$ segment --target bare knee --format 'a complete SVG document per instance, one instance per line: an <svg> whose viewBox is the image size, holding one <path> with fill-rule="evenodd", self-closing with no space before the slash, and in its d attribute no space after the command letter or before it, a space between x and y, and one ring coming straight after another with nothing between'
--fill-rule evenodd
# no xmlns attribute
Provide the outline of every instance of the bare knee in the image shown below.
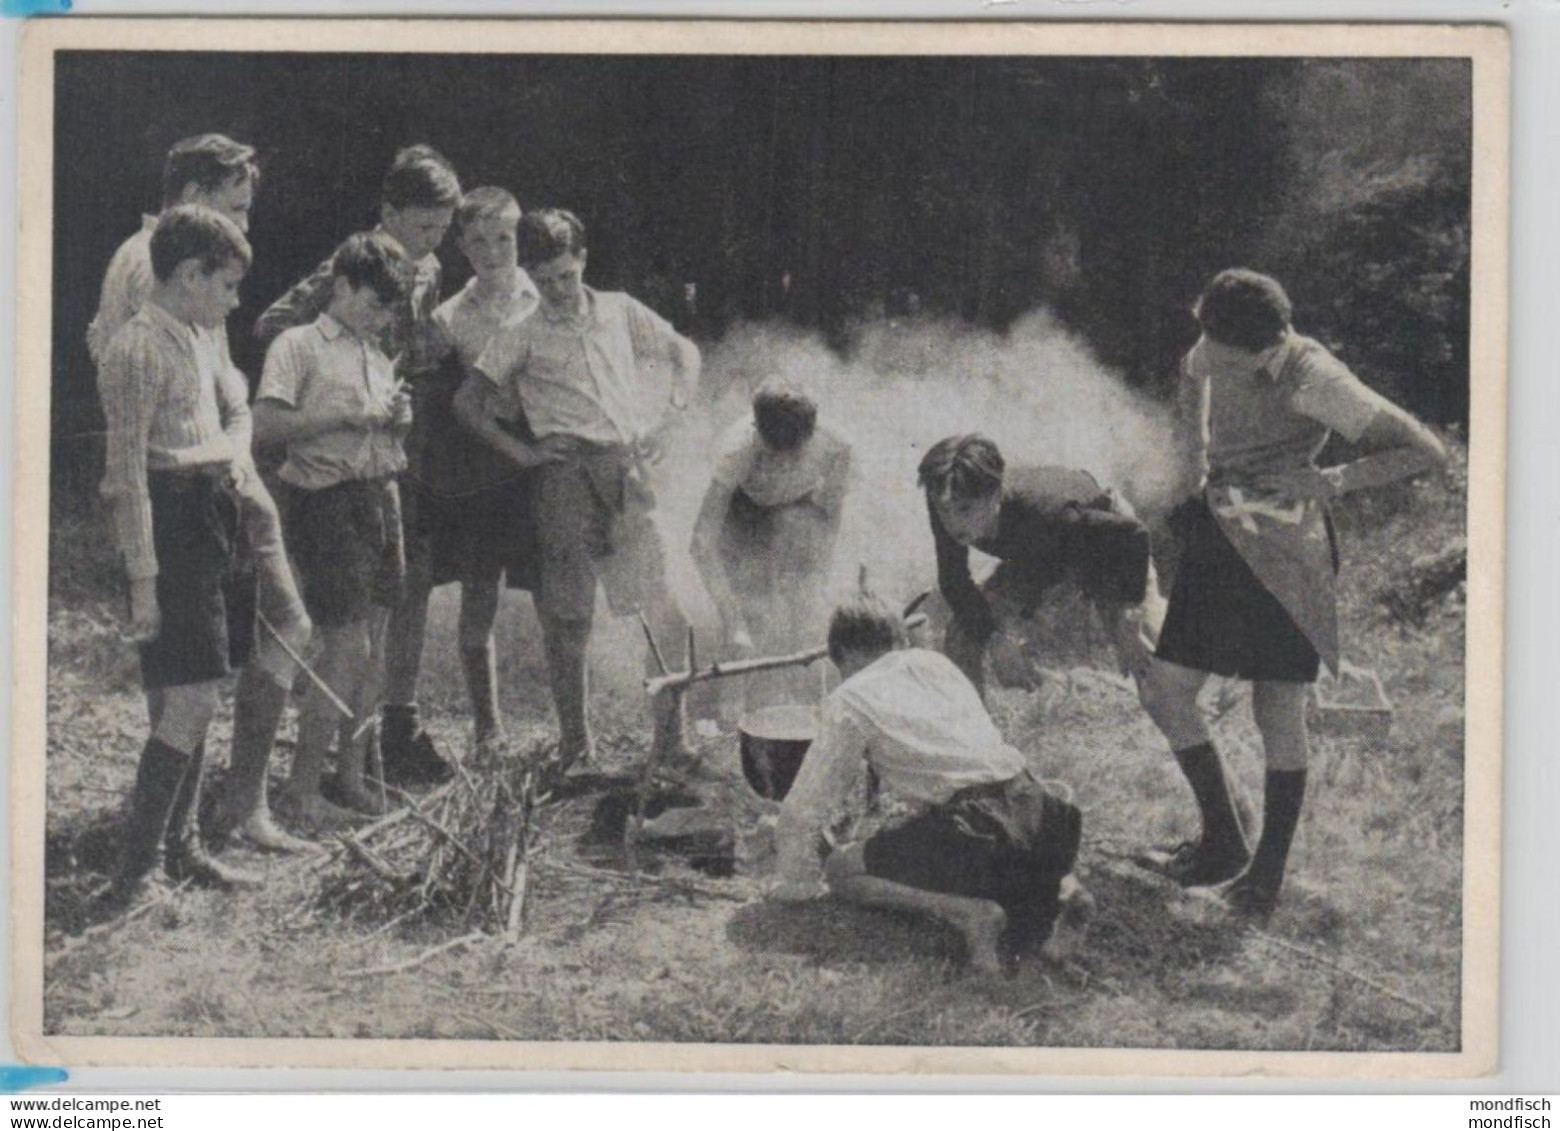
<svg viewBox="0 0 1560 1131"><path fill-rule="evenodd" d="M1262 736L1267 769L1281 771L1305 770L1308 760L1308 736L1305 716L1308 684L1285 681L1264 681L1256 684L1253 690L1253 717Z"/></svg>
<svg viewBox="0 0 1560 1131"><path fill-rule="evenodd" d="M163 691L163 701L156 727L156 737L166 744L184 752L193 752L205 738L218 705L219 681L210 681L202 683L168 688Z"/></svg>
<svg viewBox="0 0 1560 1131"><path fill-rule="evenodd" d="M1150 662L1138 677L1139 698L1146 711L1166 737L1173 749L1182 749L1208 740L1206 725L1197 703L1197 697L1207 676L1157 659Z"/></svg>

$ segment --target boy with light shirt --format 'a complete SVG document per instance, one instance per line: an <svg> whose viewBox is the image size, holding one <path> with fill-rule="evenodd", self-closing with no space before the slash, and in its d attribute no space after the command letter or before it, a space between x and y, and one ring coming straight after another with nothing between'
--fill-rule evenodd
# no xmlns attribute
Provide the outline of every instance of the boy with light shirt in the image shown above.
<svg viewBox="0 0 1560 1131"><path fill-rule="evenodd" d="M1340 663L1336 596L1337 548L1329 512L1330 501L1346 493L1392 482L1441 466L1446 452L1437 438L1406 412L1369 388L1321 344L1294 331L1290 300L1277 279L1237 267L1221 272L1206 286L1193 311L1203 334L1182 362L1178 397L1184 500L1173 517L1182 541L1181 559L1154 659L1140 682L1144 706L1166 737L1199 806L1201 835L1158 860L1173 879L1190 888L1229 884L1218 894L1224 906L1238 915L1264 921L1276 908L1307 785L1306 696L1324 660L1335 673ZM1224 771L1196 699L1211 673L1253 682L1252 707L1266 762L1262 832L1253 852L1235 820ZM1334 430L1350 442L1357 456L1337 466L1318 468L1316 461Z"/></svg>
<svg viewBox="0 0 1560 1131"><path fill-rule="evenodd" d="M643 614L671 664L679 664L687 622L666 581L663 543L654 522L649 467L659 457L670 406L681 409L701 367L697 347L646 306L624 293L598 292L582 283L587 253L584 226L570 211L548 209L525 214L518 228L519 260L540 291L541 304L532 317L497 330L457 397L456 412L467 425L519 467L534 469L534 510L541 553L537 610L542 624L560 730L559 756L565 763L589 754L591 741L586 712L586 656L599 580L616 615ZM678 721L667 702L656 704L656 743L666 742ZM523 414L535 440L518 438L500 424Z"/></svg>
<svg viewBox="0 0 1560 1131"><path fill-rule="evenodd" d="M239 509L234 482L253 473L241 455L248 450L251 422L247 402L223 379L227 356L212 332L238 304L238 287L252 259L246 238L230 220L202 206L179 205L162 214L148 244L155 283L137 313L117 332L102 355L100 375L107 430L103 494L110 504L116 541L130 582L130 636L139 644L142 679L152 712L152 731L140 758L117 875L107 897L111 911L132 901L157 863L160 845L169 877L222 888L257 885L260 879L211 859L201 847L198 825L207 733L217 706L220 681L245 660L254 637L254 578L239 571Z"/></svg>
<svg viewBox="0 0 1560 1131"><path fill-rule="evenodd" d="M438 404L424 405L428 377L436 368L443 353L431 317L440 300L441 267L434 252L445 236L462 195L459 180L449 162L428 145L415 145L398 151L383 183L378 234L393 241L400 252L405 294L377 338L382 352L394 361L397 376L411 388L416 424L404 443L408 466L400 485L407 572L402 600L393 613L387 637L386 701L380 735L386 777L403 785L446 781L453 773L422 726L415 699L421 661L431 580L431 548L427 526L430 508L423 505L423 462L429 429L440 430ZM286 329L309 324L327 309L335 294L332 262L328 259L310 276L296 285L260 316L254 333L264 345Z"/></svg>
<svg viewBox="0 0 1560 1131"><path fill-rule="evenodd" d="M823 702L818 733L782 806L776 829L777 877L770 894L780 900L803 900L822 894L824 878L830 894L847 902L924 914L955 928L965 942L969 964L980 973L1000 970L1004 961L1040 952L1059 958L1063 940L1052 935L1059 914L1065 913L1072 945L1093 901L1070 874L1077 857L1082 823L1078 808L1047 791L1031 774L1021 753L1003 741L973 685L945 655L907 646L901 617L876 598L864 594L835 610L828 630L828 649L842 682ZM819 876L823 831L869 769L882 790L913 809L913 815L858 842L831 850Z"/></svg>
<svg viewBox="0 0 1560 1131"><path fill-rule="evenodd" d="M340 825L357 813L381 813L381 796L364 782L368 736L358 733L376 708L383 675L385 626L390 611L399 601L405 573L397 477L407 463L400 443L411 427L411 401L376 343L404 297L405 275L399 248L384 235L364 233L348 238L333 258L332 296L328 307L311 325L286 331L270 346L255 408L256 440L286 446L286 460L278 474L291 490L286 519L288 541L303 581L304 595L324 646L318 674L353 709L355 718L344 720L319 686L310 689L300 716L297 752L289 780L278 801L315 826ZM325 799L319 789L331 738L338 735L336 793L346 810Z"/></svg>
<svg viewBox="0 0 1560 1131"><path fill-rule="evenodd" d="M427 517L432 548L431 579L434 586L458 579L461 586L459 648L473 711L475 741L482 747L500 734L493 632L504 574L512 587L534 588L537 552L529 499L530 481L518 467L472 435L453 415L452 399L497 329L523 321L536 309L540 295L517 261L516 228L522 212L512 193L485 185L465 194L454 220L456 245L475 271L462 290L434 311L433 322L450 353L438 374L430 382L425 404L438 422L429 428L424 461L426 491L441 501Z"/></svg>
<svg viewBox="0 0 1560 1131"><path fill-rule="evenodd" d="M276 503L252 465L247 447L235 457L247 467L238 488L241 518L258 579L259 609L280 640L263 631L257 642L254 662L245 667L236 695L232 761L207 836L219 844L236 830L256 846L275 851L299 851L313 846L280 830L271 820L266 800L266 783L270 757L296 665L287 652L304 648L312 630L284 547ZM252 148L217 133L182 139L168 153L163 172L163 209L182 204L202 204L229 218L241 232L246 232L258 173ZM144 303L155 282L149 244L159 218L145 217L142 230L121 244L106 272L99 311L88 331L89 350L100 365L108 342ZM231 385L229 397L248 401L248 381L230 363L225 320L209 330L222 357L218 379Z"/></svg>

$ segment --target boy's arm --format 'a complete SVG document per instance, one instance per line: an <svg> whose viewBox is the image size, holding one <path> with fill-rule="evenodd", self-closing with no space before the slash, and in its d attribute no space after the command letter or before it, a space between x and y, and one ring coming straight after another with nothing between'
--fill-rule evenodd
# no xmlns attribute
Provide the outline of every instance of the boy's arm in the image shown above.
<svg viewBox="0 0 1560 1131"><path fill-rule="evenodd" d="M258 319L254 328L254 336L262 347L267 347L284 331L296 326L309 324L322 314L328 305L332 289L332 262L328 259L311 274L296 284L270 306Z"/></svg>
<svg viewBox="0 0 1560 1131"><path fill-rule="evenodd" d="M985 597L975 584L969 570L969 549L954 539L944 528L928 494L927 505L935 545L939 590L963 628L977 641L986 642L996 630L997 623Z"/></svg>
<svg viewBox="0 0 1560 1131"><path fill-rule="evenodd" d="M776 827L777 874L771 897L787 901L810 899L822 893L820 858L817 850L819 837L834 810L847 796L867 755L868 733L837 698L830 698L823 704L818 735L783 803Z"/></svg>
<svg viewBox="0 0 1560 1131"><path fill-rule="evenodd" d="M327 432L350 428L366 430L388 427L392 421L389 406L376 404L360 411L331 408L316 404L309 394L310 365L308 359L289 336L275 341L268 353L253 413L254 442L260 445L285 444L308 439Z"/></svg>
<svg viewBox="0 0 1560 1131"><path fill-rule="evenodd" d="M236 458L245 463L249 462L253 436L253 419L248 399L248 381L227 356L225 334L222 340L221 359L225 363L219 371L217 382L217 394L224 432L232 442Z"/></svg>
<svg viewBox="0 0 1560 1131"><path fill-rule="evenodd" d="M1444 465L1446 450L1437 437L1411 415L1364 384L1338 360L1329 356L1312 361L1290 401L1292 408L1328 426L1364 450L1367 454L1346 464L1319 470L1307 469L1261 479L1258 486L1280 487L1308 497L1327 499L1350 492L1380 486Z"/></svg>
<svg viewBox="0 0 1560 1131"><path fill-rule="evenodd" d="M649 307L635 299L629 298L627 307L630 331L636 358L651 368L663 363L671 368L669 395L670 406L680 410L686 408L700 376L702 365L701 354L696 344L676 331L668 322Z"/></svg>
<svg viewBox="0 0 1560 1131"><path fill-rule="evenodd" d="M110 504L114 537L130 586L130 636L139 643L155 639L161 626L156 596L158 565L154 542L146 456L152 417L169 377L159 355L140 338L119 335L104 357L100 378L107 429L104 479L100 490Z"/></svg>
<svg viewBox="0 0 1560 1131"><path fill-rule="evenodd" d="M558 446L548 447L546 441L536 444L527 443L508 432L498 422L499 396L489 377L480 370L468 373L454 399L453 407L456 418L483 441L521 468L533 468L563 458Z"/></svg>
<svg viewBox="0 0 1560 1131"><path fill-rule="evenodd" d="M740 606L730 585L718 548L719 533L729 510L734 491L733 487L716 478L709 485L695 523L690 545L690 555L721 619L727 640L739 646L752 646L751 636L741 617Z"/></svg>

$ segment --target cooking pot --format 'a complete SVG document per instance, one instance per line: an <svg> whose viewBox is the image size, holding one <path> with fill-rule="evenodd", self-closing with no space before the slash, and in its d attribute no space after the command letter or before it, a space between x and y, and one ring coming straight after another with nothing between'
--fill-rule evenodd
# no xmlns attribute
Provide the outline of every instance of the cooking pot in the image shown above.
<svg viewBox="0 0 1560 1131"><path fill-rule="evenodd" d="M760 796L777 801L784 798L794 782L817 731L817 711L815 707L799 705L777 705L757 709L744 715L738 724L742 766L745 779Z"/></svg>

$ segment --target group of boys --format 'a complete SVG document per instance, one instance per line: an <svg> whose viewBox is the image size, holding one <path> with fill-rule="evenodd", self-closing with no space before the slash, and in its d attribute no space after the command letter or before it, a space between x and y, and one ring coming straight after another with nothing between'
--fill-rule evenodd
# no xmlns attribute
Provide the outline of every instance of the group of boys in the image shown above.
<svg viewBox="0 0 1560 1131"><path fill-rule="evenodd" d="M426 145L400 150L384 180L378 226L354 235L261 316L254 333L268 351L254 394L229 353L226 324L254 255L245 234L259 176L251 147L211 133L178 142L165 160L162 209L113 256L89 336L107 428L104 493L130 588L130 634L138 645L151 726L130 802L121 867L106 897L114 905L131 901L162 859L170 877L219 887L254 886L260 879L211 855L237 833L262 849L299 852L312 846L273 823L265 790L271 750L299 669L308 681L290 776L275 806L308 830L323 831L385 810L384 784L432 784L453 774L419 720L415 697L431 588L451 580L462 582L460 642L479 745L500 736L492 632L502 581L536 591L567 761L590 755L584 663L598 578L617 612L642 612L666 642L684 639L683 616L667 585L646 474L660 447L667 408L683 406L700 367L697 348L636 299L584 286L585 228L570 212L544 209L524 216L511 193L491 186L464 192L450 162ZM239 668L230 769L204 829L199 818L207 736L222 680ZM450 227L475 274L461 292L441 304L438 248ZM270 488L257 469L254 453L274 457Z"/></svg>
<svg viewBox="0 0 1560 1131"><path fill-rule="evenodd" d="M415 697L431 588L461 581L460 645L479 745L499 735L492 632L502 583L532 589L542 627L564 764L591 754L585 663L598 582L615 614L639 614L674 665L687 622L668 584L649 473L700 372L698 348L637 299L585 286L585 228L569 211L522 211L502 188L463 190L450 163L426 145L400 151L385 179L378 227L355 235L263 314L254 332L269 349L254 397L231 359L224 325L253 256L245 232L257 177L251 149L216 134L176 144L164 170L164 208L115 254L90 337L108 429L105 478L152 722L130 805L124 862L109 899L131 899L163 853L170 876L224 887L257 882L209 854L237 832L267 850L307 846L271 822L265 788L271 748L298 668L309 680L292 767L277 807L314 830L384 811L384 783L434 783L452 773L419 721ZM1083 470L1008 466L992 441L967 433L931 445L920 463L942 592L954 616L942 654L906 648L900 615L866 595L834 612L828 647L842 680L822 704L819 734L779 817L779 898L807 898L827 886L842 899L925 912L959 929L978 968L1045 946L1058 913L1088 905L1074 879L1082 816L1037 781L985 712L985 667L1021 651L1013 630L1057 580L1074 579L1098 607L1121 663L1170 745L1202 813L1202 833L1158 864L1187 887L1219 887L1232 910L1264 916L1275 907L1306 784L1305 687L1338 655L1329 499L1432 468L1445 456L1434 436L1293 328L1284 290L1269 277L1232 269L1213 279L1196 308L1202 337L1181 370L1182 560L1166 607L1153 573L1148 531L1121 498ZM816 425L816 404L791 387L768 387L718 463L692 548L736 644L789 589L771 576L781 559L814 581L826 574L849 475L849 446ZM1268 765L1261 839L1250 847L1196 699L1210 672L1249 680ZM819 835L852 780L865 770L920 815L821 861ZM198 822L207 737L221 680L239 667L231 764L208 827ZM451 224L474 278L442 305L437 249ZM1317 469L1315 459L1334 430L1365 454L1339 467ZM251 449L279 451L279 508L256 468ZM674 743L675 703L654 705L657 748ZM971 547L1001 560L981 586L970 575ZM778 620L800 624L810 579ZM746 579L740 558L757 554L771 567Z"/></svg>

